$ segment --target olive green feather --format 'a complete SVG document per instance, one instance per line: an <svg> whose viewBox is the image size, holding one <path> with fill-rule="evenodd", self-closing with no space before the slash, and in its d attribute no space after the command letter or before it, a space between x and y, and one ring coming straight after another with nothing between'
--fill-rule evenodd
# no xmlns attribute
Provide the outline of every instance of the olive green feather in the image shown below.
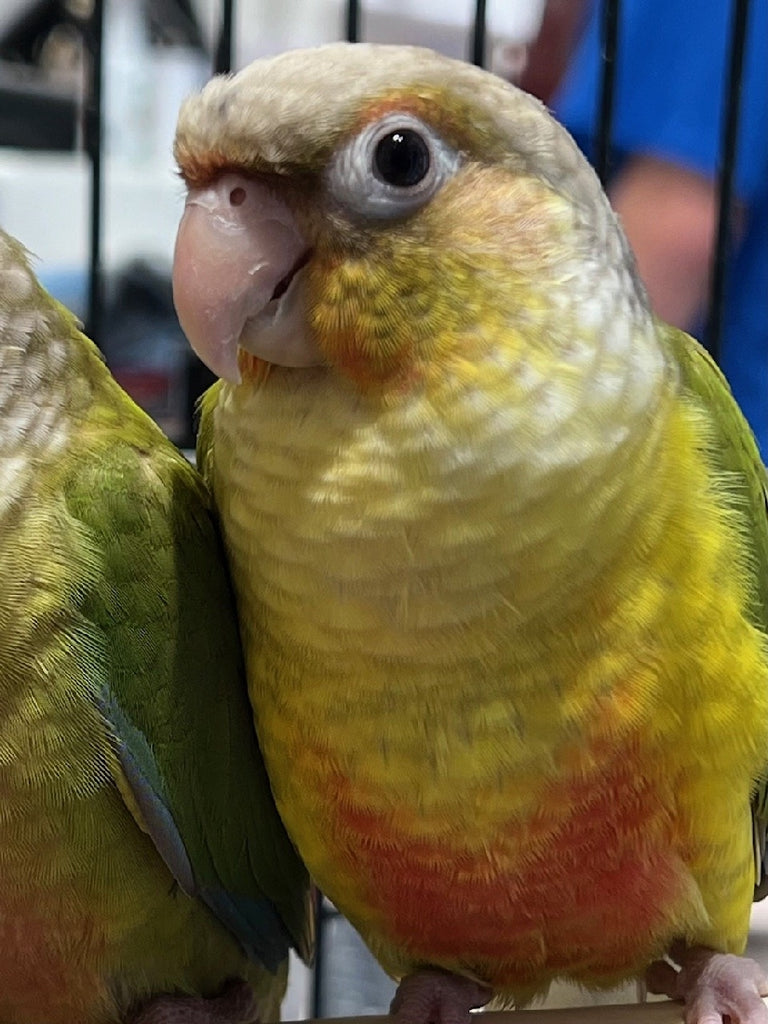
<svg viewBox="0 0 768 1024"><path fill-rule="evenodd" d="M101 705L115 732L119 750L128 750L134 770L130 779L135 791L141 779L147 784L139 802L147 819L147 800L167 810L179 836L169 835L170 822L154 818L153 838L183 886L202 896L255 956L274 970L287 954L289 941L308 959L311 949L306 878L277 815L255 737L246 691L233 600L206 493L193 470L180 455L117 442L92 457L64 482L69 511L80 521L105 564L97 585L84 596L83 613L102 628L110 642L111 672ZM152 581L167 581L161 590Z"/></svg>
<svg viewBox="0 0 768 1024"><path fill-rule="evenodd" d="M753 434L733 396L722 372L704 348L684 332L660 323L669 350L680 369L682 386L694 405L699 406L710 425L708 458L726 487L734 496L735 505L745 510L745 520L751 527L744 535L752 563L750 577L754 586L751 595L752 620L763 632L768 632L768 478ZM756 861L756 878L755 899L761 899L768 895L768 865L765 860L768 834L768 752L766 752L766 776L757 780L752 805Z"/></svg>

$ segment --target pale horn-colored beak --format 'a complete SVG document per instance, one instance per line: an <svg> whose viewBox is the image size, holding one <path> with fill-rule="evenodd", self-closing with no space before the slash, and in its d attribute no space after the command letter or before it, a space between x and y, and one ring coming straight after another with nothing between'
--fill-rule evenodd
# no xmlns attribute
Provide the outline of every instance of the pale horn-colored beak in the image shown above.
<svg viewBox="0 0 768 1024"><path fill-rule="evenodd" d="M193 349L215 374L233 383L239 383L238 346L263 359L283 366L311 366L324 361L306 326L302 270L311 254L288 206L262 184L243 175L228 173L206 188L190 189L177 235L173 271L173 295L178 318Z"/></svg>

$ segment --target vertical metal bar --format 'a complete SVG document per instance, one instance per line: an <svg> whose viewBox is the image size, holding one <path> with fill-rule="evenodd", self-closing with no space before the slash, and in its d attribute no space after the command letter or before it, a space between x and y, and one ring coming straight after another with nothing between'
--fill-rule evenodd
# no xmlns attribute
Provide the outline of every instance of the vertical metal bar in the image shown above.
<svg viewBox="0 0 768 1024"><path fill-rule="evenodd" d="M324 1001L325 995L323 989L324 951L324 927L327 914L324 904L324 897L318 888L315 893L315 931L316 937L314 961L312 967L312 986L310 1012L310 1017L316 1020L324 1015Z"/></svg>
<svg viewBox="0 0 768 1024"><path fill-rule="evenodd" d="M221 74L231 72L233 64L233 40L235 13L234 6L234 0L222 0L221 11L221 22L214 55L214 74Z"/></svg>
<svg viewBox="0 0 768 1024"><path fill-rule="evenodd" d="M727 267L731 237L731 221L733 210L733 194L735 169L749 6L749 0L735 0L732 9L732 23L728 72L725 97L723 129L718 176L719 182L719 208L713 259L708 316L705 336L707 348L715 360L719 362L726 288Z"/></svg>
<svg viewBox="0 0 768 1024"><path fill-rule="evenodd" d="M102 105L103 51L103 26L104 0L94 0L92 13L85 30L85 41L89 56L89 70L88 91L84 115L84 141L91 168L88 287L86 330L91 338L98 344L101 336L103 301L103 274L101 256L102 203L103 181L102 164L103 118Z"/></svg>
<svg viewBox="0 0 768 1024"><path fill-rule="evenodd" d="M610 160L612 127L615 95L616 65L619 32L620 0L603 0L601 27L602 58L599 103L594 164L601 181L605 185L608 176Z"/></svg>
<svg viewBox="0 0 768 1024"><path fill-rule="evenodd" d="M347 0L346 11L345 29L346 39L349 42L356 42L360 40L361 24L361 7L360 0Z"/></svg>
<svg viewBox="0 0 768 1024"><path fill-rule="evenodd" d="M486 0L476 0L475 11L471 39L471 51L470 58L473 64L481 67L485 67L486 55Z"/></svg>

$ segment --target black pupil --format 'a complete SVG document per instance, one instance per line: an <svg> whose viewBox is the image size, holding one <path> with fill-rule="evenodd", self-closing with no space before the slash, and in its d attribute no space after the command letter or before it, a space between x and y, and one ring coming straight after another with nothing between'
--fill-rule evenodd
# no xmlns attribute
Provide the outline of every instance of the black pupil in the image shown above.
<svg viewBox="0 0 768 1024"><path fill-rule="evenodd" d="M414 186L423 180L428 172L430 164L429 152L426 143L418 133L410 129L404 128L393 131L379 141L374 154L374 164L377 175L385 182L393 186L405 188Z"/></svg>

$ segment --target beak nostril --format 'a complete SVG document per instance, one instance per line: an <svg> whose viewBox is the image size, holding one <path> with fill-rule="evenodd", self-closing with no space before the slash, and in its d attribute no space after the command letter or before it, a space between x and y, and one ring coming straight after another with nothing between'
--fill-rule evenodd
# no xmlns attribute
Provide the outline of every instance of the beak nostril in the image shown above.
<svg viewBox="0 0 768 1024"><path fill-rule="evenodd" d="M229 195L229 198L231 205L236 206L242 205L246 198L246 192L244 188L239 186L232 189Z"/></svg>

